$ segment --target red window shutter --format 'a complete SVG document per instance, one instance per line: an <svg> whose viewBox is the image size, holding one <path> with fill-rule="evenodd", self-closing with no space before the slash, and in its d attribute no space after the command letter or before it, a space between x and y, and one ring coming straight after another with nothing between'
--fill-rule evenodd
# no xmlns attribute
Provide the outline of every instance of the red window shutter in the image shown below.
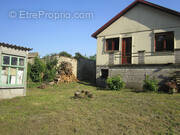
<svg viewBox="0 0 180 135"><path fill-rule="evenodd" d="M106 39L106 41L105 50L108 51L108 43Z"/></svg>
<svg viewBox="0 0 180 135"><path fill-rule="evenodd" d="M164 47L163 47L165 51L166 49L166 40L164 40Z"/></svg>
<svg viewBox="0 0 180 135"><path fill-rule="evenodd" d="M155 36L154 43L154 50L156 53L156 40L157 38Z"/></svg>
<svg viewBox="0 0 180 135"><path fill-rule="evenodd" d="M112 40L112 50L116 49L115 48L115 42L116 41Z"/></svg>

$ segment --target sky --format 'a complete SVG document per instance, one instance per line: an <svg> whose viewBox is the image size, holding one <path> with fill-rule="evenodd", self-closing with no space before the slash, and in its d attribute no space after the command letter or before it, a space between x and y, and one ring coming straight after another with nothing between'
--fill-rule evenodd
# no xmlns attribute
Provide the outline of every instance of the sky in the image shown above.
<svg viewBox="0 0 180 135"><path fill-rule="evenodd" d="M39 52L40 57L53 53L58 53L62 51L65 51L73 55L75 52L79 52L84 55L89 56L96 54L96 48L97 44L96 39L92 38L91 35L93 33L99 28L103 25L109 20L134 1L135 0L0 0L0 32L1 30L0 38L0 42L2 42L33 48L33 52ZM148 1L180 12L180 0L148 0Z"/></svg>

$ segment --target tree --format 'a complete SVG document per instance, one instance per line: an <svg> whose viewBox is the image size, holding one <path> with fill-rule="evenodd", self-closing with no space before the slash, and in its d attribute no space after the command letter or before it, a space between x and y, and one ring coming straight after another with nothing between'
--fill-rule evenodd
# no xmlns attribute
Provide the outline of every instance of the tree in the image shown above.
<svg viewBox="0 0 180 135"><path fill-rule="evenodd" d="M96 60L96 54L94 55L89 57L90 60Z"/></svg>
<svg viewBox="0 0 180 135"><path fill-rule="evenodd" d="M59 57L60 56L70 57L71 59L72 55L64 51L63 51L59 53Z"/></svg>
<svg viewBox="0 0 180 135"><path fill-rule="evenodd" d="M88 59L88 57L82 55L81 53L77 52L76 51L74 58L76 59L85 58L83 59Z"/></svg>

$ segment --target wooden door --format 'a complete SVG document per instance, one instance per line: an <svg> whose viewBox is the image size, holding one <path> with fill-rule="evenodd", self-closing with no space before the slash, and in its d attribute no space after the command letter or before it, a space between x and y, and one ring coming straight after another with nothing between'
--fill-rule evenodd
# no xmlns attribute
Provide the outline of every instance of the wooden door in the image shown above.
<svg viewBox="0 0 180 135"><path fill-rule="evenodd" d="M132 38L130 37L126 38L123 38L122 41L122 64L131 64L131 60L132 46Z"/></svg>

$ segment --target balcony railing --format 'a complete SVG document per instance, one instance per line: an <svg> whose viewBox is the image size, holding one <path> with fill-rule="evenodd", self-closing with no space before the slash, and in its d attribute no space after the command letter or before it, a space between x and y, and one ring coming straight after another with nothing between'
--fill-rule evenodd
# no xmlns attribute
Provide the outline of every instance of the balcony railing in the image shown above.
<svg viewBox="0 0 180 135"><path fill-rule="evenodd" d="M180 49L175 49L174 52L170 51L158 52L147 52L143 50L141 51L136 52L138 53L127 53L124 55L123 56L121 52L117 53L111 54L109 54L109 65L115 65L115 61L118 59L119 59L119 63L117 64L133 64L132 62L134 57L136 59L136 63L134 64L146 64L153 63L153 61L148 62L144 60L150 60L150 58L155 56L173 56L175 57L175 61L171 61L167 60L168 62L166 63L180 63ZM155 64L159 64L158 61L159 60L156 60ZM149 58L147 57L151 57ZM159 59L161 59L160 57ZM164 61L166 61L165 59Z"/></svg>

